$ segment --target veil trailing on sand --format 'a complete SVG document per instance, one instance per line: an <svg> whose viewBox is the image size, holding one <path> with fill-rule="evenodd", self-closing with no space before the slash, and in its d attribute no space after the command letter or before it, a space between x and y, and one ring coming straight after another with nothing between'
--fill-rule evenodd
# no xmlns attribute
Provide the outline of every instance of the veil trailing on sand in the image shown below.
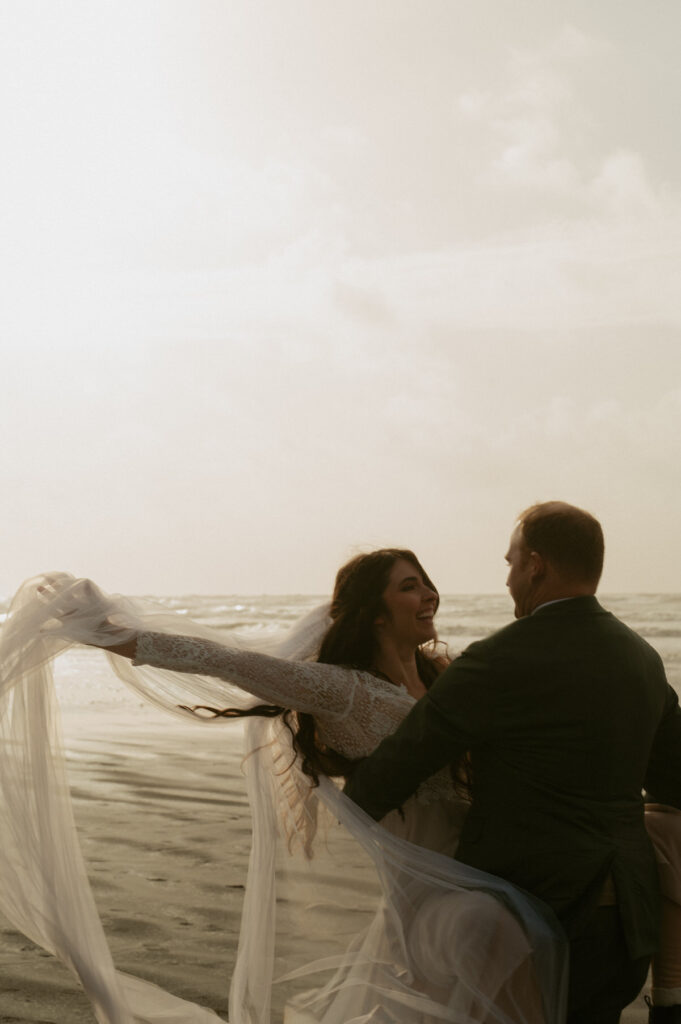
<svg viewBox="0 0 681 1024"><path fill-rule="evenodd" d="M390 835L345 797L329 778L313 789L294 761L289 733L281 719L248 718L244 762L253 819L253 837L237 959L230 992L230 1024L265 1024L282 1019L288 1024L433 1024L438 1021L508 1024L561 1024L564 1014L566 948L558 926L544 906L503 881ZM88 581L58 574L29 580L16 594L0 639L0 909L18 930L59 958L79 978L101 1024L216 1024L217 1014L116 970L97 914L77 836L63 756L51 665L73 643L113 646L145 630L191 635L225 643L221 634L145 602L104 595ZM183 704L248 709L260 701L227 681L131 664L117 655L107 654L115 671L137 694L171 714L187 717ZM314 659L328 622L328 609L322 606L285 633L230 637L229 644L289 659ZM358 880L347 904L334 867L339 858L345 868L372 862L381 887ZM278 943L277 928L308 942ZM205 722L207 728L230 727L227 719ZM277 886L284 878L286 899L277 903Z"/></svg>

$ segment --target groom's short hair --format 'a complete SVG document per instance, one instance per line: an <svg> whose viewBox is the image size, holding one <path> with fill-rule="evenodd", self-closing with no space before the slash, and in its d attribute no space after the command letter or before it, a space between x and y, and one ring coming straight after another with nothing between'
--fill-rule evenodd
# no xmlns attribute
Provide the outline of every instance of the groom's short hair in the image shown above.
<svg viewBox="0 0 681 1024"><path fill-rule="evenodd" d="M561 573L570 579L597 584L602 573L604 554L604 541L602 529L597 519L582 509L560 501L551 501L533 505L520 514L518 520L522 537L530 551L535 551L544 558L554 564Z"/></svg>

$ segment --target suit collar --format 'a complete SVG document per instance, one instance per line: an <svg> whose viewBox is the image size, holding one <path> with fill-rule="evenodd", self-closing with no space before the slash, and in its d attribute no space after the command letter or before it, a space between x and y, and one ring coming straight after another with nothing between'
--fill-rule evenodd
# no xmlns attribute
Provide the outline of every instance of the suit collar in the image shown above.
<svg viewBox="0 0 681 1024"><path fill-rule="evenodd" d="M582 614L586 612L601 612L605 610L602 607L595 596L589 595L563 599L548 603L539 607L529 617L570 615L575 614Z"/></svg>

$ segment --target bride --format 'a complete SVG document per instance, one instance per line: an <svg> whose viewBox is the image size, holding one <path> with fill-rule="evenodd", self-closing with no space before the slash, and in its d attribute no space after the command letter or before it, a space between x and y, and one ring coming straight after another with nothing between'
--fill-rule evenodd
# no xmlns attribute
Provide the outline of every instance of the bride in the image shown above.
<svg viewBox="0 0 681 1024"><path fill-rule="evenodd" d="M346 773L353 759L367 755L395 727L445 664L422 646L433 641L438 594L412 552L389 549L358 557L339 571L331 607L313 612L286 636L259 643L260 651L224 646L212 632L182 620L183 636L176 635L176 618L124 599L105 597L92 583L63 576L31 580L15 599L1 643L3 741L0 794L12 841L2 845L2 909L17 926L63 959L80 977L101 1022L216 1020L215 1015L114 971L92 900L74 832L63 769L56 755L48 669L50 660L74 641L107 648L117 673L138 692L174 714L248 718L247 766L254 832L238 957L229 998L231 1024L264 1024L270 1020L270 993L275 961L280 965L282 951L274 948L277 833L324 873L317 832L321 819L340 821L375 862L384 893L370 927L343 953L315 964L286 963L288 981L320 975L324 981L287 1002L285 1021L337 1023L435 1021L561 1021L564 951L557 927L538 903L501 881L451 860L466 806L464 769L432 779L404 808L377 826L343 796L328 777Z"/></svg>

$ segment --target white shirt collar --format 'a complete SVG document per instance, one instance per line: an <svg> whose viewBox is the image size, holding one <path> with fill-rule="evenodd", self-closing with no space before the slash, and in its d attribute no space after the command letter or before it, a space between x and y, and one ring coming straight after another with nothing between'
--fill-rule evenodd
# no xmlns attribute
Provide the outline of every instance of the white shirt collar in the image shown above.
<svg viewBox="0 0 681 1024"><path fill-rule="evenodd" d="M533 615L542 608L559 603L566 601L572 600L575 598L569 597L568 598L556 599L549 601L543 603L536 607L530 614Z"/></svg>

